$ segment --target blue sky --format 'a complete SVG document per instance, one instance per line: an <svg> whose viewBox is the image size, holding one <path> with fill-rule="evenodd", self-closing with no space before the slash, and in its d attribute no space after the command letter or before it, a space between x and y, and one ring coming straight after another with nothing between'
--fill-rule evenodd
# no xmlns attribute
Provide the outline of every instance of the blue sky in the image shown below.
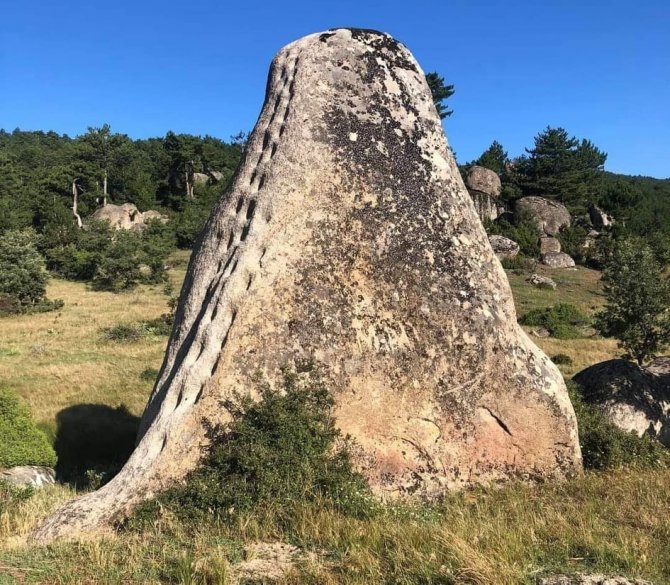
<svg viewBox="0 0 670 585"><path fill-rule="evenodd" d="M391 33L410 48L426 72L436 70L457 87L449 104L456 112L445 123L446 133L461 163L476 157L496 138L513 156L532 144L532 137L548 125L562 126L575 136L588 138L609 154L607 170L670 178L670 2L666 0L564 0L322 1L290 0L230 2L208 0L174 1L27 0L4 3L0 33L0 128L49 129L74 135L108 121L114 130L135 137L161 136L168 130L228 138L233 134L253 127L261 106L269 61L283 45L305 34L339 26L374 28Z"/></svg>

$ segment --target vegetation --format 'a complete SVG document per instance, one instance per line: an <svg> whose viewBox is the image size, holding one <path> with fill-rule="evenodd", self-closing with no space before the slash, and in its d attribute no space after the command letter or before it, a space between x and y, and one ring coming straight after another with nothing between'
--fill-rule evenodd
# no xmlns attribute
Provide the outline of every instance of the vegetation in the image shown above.
<svg viewBox="0 0 670 585"><path fill-rule="evenodd" d="M56 461L56 456L45 434L37 428L30 415L29 409L23 404L14 393L4 388L0 388L0 468L27 465L36 465L53 466Z"/></svg>
<svg viewBox="0 0 670 585"><path fill-rule="evenodd" d="M605 308L597 316L597 326L603 335L615 337L628 358L634 359L640 365L654 356L670 343L670 283L662 274L662 270L651 249L641 241L625 240L618 244L603 274L604 291L607 301Z"/></svg>
<svg viewBox="0 0 670 585"><path fill-rule="evenodd" d="M63 302L49 302L46 298L46 286L48 278L44 261L37 250L35 233L30 230L12 230L0 235L0 314L34 311L43 311L61 307Z"/></svg>
<svg viewBox="0 0 670 585"><path fill-rule="evenodd" d="M449 98L455 93L454 86L445 84L444 78L434 71L430 73L426 74L426 80L430 89L434 103L441 120L452 115L454 110L449 110L445 102Z"/></svg>
<svg viewBox="0 0 670 585"><path fill-rule="evenodd" d="M148 517L153 521L158 514L166 512L188 521L201 521L209 517L231 522L239 521L239 517L263 508L280 509L288 518L296 505L327 502L335 509L346 513L359 515L368 509L372 499L364 480L351 470L348 447L336 427L331 411L334 403L318 374L307 367L301 374L285 370L283 387L275 389L266 383L259 383L260 402L247 396L239 397L237 403L225 405L233 414L233 421L228 428L211 428L212 447L202 466L190 475L185 485L175 486L141 508L137 515L143 527Z"/></svg>
<svg viewBox="0 0 670 585"><path fill-rule="evenodd" d="M554 338L561 339L572 339L582 336L578 327L587 325L589 321L588 317L573 305L566 303L560 303L553 306L540 309L535 309L525 314L519 319L519 323L528 326L542 327L548 331Z"/></svg>

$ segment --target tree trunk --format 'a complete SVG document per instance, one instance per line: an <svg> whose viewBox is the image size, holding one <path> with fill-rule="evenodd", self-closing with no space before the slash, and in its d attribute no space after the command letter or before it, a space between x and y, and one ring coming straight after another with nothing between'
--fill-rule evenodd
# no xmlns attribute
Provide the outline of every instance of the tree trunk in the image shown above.
<svg viewBox="0 0 670 585"><path fill-rule="evenodd" d="M72 208L73 214L76 219L78 227L80 230L83 226L83 223L77 209L78 201L78 188L76 183L77 179L74 179L72 183L72 187L73 203Z"/></svg>
<svg viewBox="0 0 670 585"><path fill-rule="evenodd" d="M108 192L107 194L108 178L107 170L106 168L104 172L103 187L103 207L107 205L107 198Z"/></svg>

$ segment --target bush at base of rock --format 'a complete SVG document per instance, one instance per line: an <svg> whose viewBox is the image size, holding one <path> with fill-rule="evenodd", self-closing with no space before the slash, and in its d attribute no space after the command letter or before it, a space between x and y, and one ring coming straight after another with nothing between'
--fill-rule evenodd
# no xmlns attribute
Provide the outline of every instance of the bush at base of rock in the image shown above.
<svg viewBox="0 0 670 585"><path fill-rule="evenodd" d="M26 405L22 404L17 396L9 390L0 388L0 468L5 468L28 465L53 466L56 462L56 455L45 434L37 428Z"/></svg>
<svg viewBox="0 0 670 585"><path fill-rule="evenodd" d="M543 328L547 330L552 337L559 339L572 339L582 337L579 327L588 324L588 318L580 311L575 306L570 304L561 303L550 307L539 309L535 309L530 311L519 318L519 323L523 325Z"/></svg>

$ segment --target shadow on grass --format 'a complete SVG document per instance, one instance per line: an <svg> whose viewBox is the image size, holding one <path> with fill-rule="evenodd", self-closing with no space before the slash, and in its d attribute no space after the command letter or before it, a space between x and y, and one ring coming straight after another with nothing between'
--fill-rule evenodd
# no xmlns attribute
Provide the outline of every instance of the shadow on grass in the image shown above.
<svg viewBox="0 0 670 585"><path fill-rule="evenodd" d="M120 470L134 449L140 419L130 413L124 405L114 408L99 404L79 404L64 409L57 414L54 447L58 457L56 472L59 480L70 484L78 488L91 488L96 489L108 481Z"/></svg>

